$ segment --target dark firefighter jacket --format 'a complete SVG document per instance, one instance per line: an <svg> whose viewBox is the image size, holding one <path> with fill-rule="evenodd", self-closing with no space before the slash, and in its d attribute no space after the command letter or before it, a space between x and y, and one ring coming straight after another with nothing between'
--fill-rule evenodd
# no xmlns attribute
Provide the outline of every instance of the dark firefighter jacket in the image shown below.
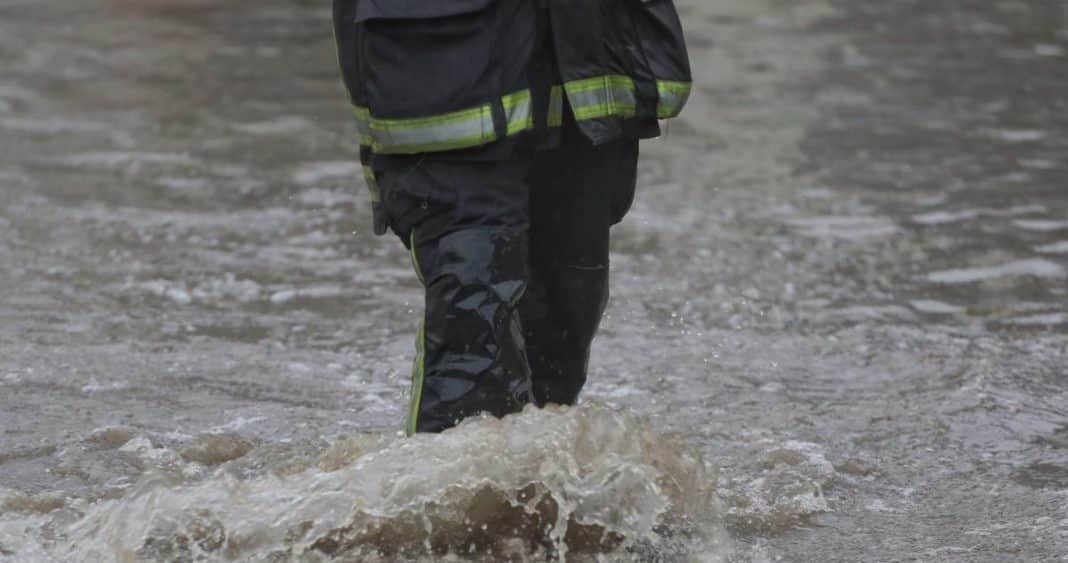
<svg viewBox="0 0 1068 563"><path fill-rule="evenodd" d="M562 121L565 96L580 130L596 145L627 135L646 136L658 121L679 115L690 93L692 77L680 22L672 0L334 0L334 28L342 76L354 107L365 165L371 153L385 155L425 153L477 147L539 129L558 127ZM554 55L549 72L539 64L550 49ZM364 167L375 200L378 196L370 167Z"/></svg>

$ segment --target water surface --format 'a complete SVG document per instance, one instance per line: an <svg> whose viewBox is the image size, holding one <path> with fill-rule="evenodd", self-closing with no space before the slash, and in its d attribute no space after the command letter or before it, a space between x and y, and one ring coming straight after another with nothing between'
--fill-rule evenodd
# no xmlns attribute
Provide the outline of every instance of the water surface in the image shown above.
<svg viewBox="0 0 1068 563"><path fill-rule="evenodd" d="M370 235L368 197L355 162L356 132L337 78L326 5L294 0L89 0L81 2L2 0L0 12L0 560L25 561L134 559L389 560L450 556L460 560L949 561L1057 561L1068 557L1068 10L1059 2L680 0L698 80L692 104L663 139L645 144L637 203L613 240L613 296L582 407L472 423L442 437L400 438L420 293L401 245Z"/></svg>

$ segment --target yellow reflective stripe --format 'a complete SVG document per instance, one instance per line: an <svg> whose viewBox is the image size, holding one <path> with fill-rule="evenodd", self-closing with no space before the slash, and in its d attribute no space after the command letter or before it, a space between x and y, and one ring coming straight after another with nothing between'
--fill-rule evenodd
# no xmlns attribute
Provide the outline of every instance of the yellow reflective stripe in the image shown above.
<svg viewBox="0 0 1068 563"><path fill-rule="evenodd" d="M658 91L662 93L667 92L677 93L688 96L692 88L692 82L657 80Z"/></svg>
<svg viewBox="0 0 1068 563"><path fill-rule="evenodd" d="M381 154L405 154L440 151L478 146L490 143L498 139L494 126L492 105L487 103L479 106L433 116L414 118L379 118L372 115L368 108L356 106L355 111L361 144L369 145L374 152ZM510 136L534 128L531 94L529 90L521 90L501 97L501 103L504 108L507 123L506 134Z"/></svg>
<svg viewBox="0 0 1068 563"><path fill-rule="evenodd" d="M532 98L529 89L504 96L501 101L505 113L507 124L507 135L513 135L526 130L532 129L534 125L533 121Z"/></svg>
<svg viewBox="0 0 1068 563"><path fill-rule="evenodd" d="M620 75L606 75L567 82L563 86L576 118L582 120L615 117L629 118L635 116L637 104L637 94L633 79ZM688 100L692 87L692 82L657 80L658 101L657 117L666 119L678 116Z"/></svg>
<svg viewBox="0 0 1068 563"><path fill-rule="evenodd" d="M692 83L688 82L657 80L657 86L659 97L659 101L657 110L658 118L665 119L672 118L678 116L688 101L692 88Z"/></svg>
<svg viewBox="0 0 1068 563"><path fill-rule="evenodd" d="M365 182L371 194L371 201L377 203L381 202L381 194L374 171L370 166L364 165L362 166Z"/></svg>
<svg viewBox="0 0 1068 563"><path fill-rule="evenodd" d="M365 106L354 109L361 144L370 146L373 151L380 154L406 154L441 151L481 146L499 139L494 127L492 105L487 103L476 107L434 116L398 119L375 118ZM634 80L626 75L604 75L566 82L551 88L547 120L550 127L560 127L563 122L563 107L565 94L577 121L611 117L631 118L637 114L637 95ZM522 90L502 96L501 103L504 108L507 124L506 135L511 136L534 128L532 101L530 90ZM692 87L691 82L657 80L658 95L657 117L666 119L678 116L688 100Z"/></svg>
<svg viewBox="0 0 1068 563"><path fill-rule="evenodd" d="M607 75L566 82L564 87L573 112L577 120L595 119L613 116L632 117L636 114L637 96L633 80L629 77L620 75Z"/></svg>
<svg viewBox="0 0 1068 563"><path fill-rule="evenodd" d="M372 145L370 121L370 114L369 109L354 105L353 109L356 120L356 126L359 137L359 142L361 145L368 146Z"/></svg>
<svg viewBox="0 0 1068 563"><path fill-rule="evenodd" d="M566 82L564 86L568 94L590 91L602 90L609 87L628 89L634 91L634 82L630 77L622 75L604 75L595 77Z"/></svg>
<svg viewBox="0 0 1068 563"><path fill-rule="evenodd" d="M549 127L560 127L563 123L563 106L564 100L563 87L559 85L555 85L551 87L549 107L547 119Z"/></svg>
<svg viewBox="0 0 1068 563"><path fill-rule="evenodd" d="M472 120L491 112L489 103L481 106L434 116L415 118L391 119L371 118L372 127L386 129L417 129L437 125L445 125Z"/></svg>
<svg viewBox="0 0 1068 563"><path fill-rule="evenodd" d="M478 107L435 116L405 119L387 119L375 118L368 113L368 125L372 150L379 154L429 152L476 146L493 141L496 137L493 127L492 110L488 103Z"/></svg>

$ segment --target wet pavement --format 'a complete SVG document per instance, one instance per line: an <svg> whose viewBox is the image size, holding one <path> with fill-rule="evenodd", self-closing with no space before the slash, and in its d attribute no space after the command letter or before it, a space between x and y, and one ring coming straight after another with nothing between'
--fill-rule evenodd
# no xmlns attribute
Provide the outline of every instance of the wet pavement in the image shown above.
<svg viewBox="0 0 1068 563"><path fill-rule="evenodd" d="M461 559L675 560L794 561L1068 561L1068 5L1054 0L837 2L761 0L679 0L699 81L691 105L661 140L645 143L637 202L613 240L613 294L582 407L563 413L525 413L506 422L477 421L443 437L401 438L412 343L422 300L402 246L370 235L368 197L355 161L356 135L337 76L326 6L303 1L101 0L79 3L1 0L0 19L0 560L316 560L405 559L449 551Z"/></svg>

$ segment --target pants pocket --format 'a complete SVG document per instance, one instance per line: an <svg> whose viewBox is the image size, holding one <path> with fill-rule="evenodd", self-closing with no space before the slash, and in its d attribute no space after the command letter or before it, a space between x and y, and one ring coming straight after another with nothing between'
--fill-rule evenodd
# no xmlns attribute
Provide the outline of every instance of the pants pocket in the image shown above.
<svg viewBox="0 0 1068 563"><path fill-rule="evenodd" d="M443 177L439 167L420 161L407 166L392 167L382 170L375 169L382 196L382 209L388 226L408 247L413 229L430 217L439 216L447 216L456 203L455 190L449 185L447 177Z"/></svg>

